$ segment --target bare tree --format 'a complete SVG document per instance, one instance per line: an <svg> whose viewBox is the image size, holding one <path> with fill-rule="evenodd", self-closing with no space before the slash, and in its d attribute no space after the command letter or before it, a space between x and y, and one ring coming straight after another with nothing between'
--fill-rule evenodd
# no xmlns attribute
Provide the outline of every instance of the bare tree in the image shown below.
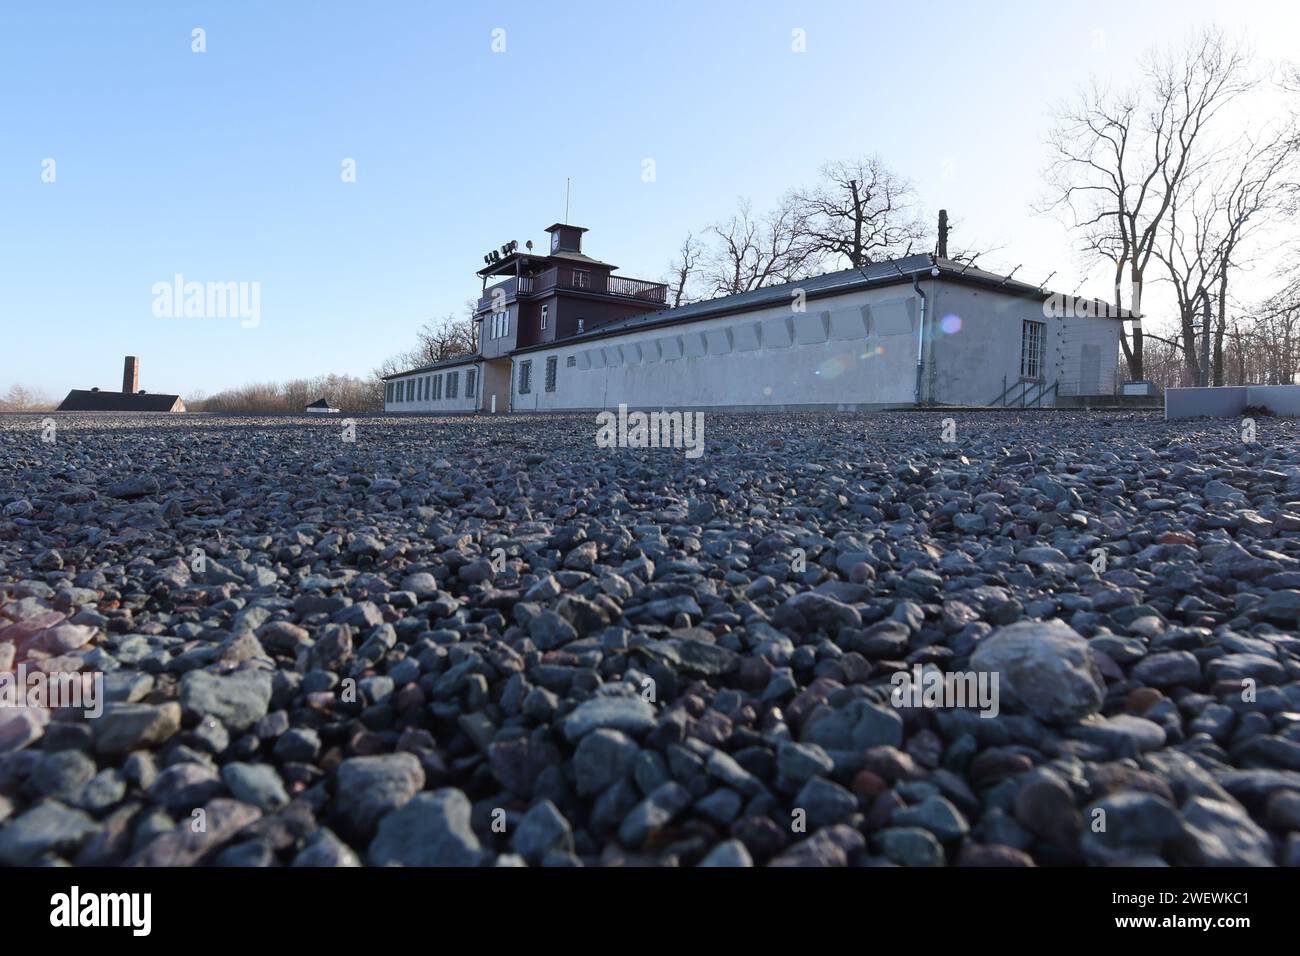
<svg viewBox="0 0 1300 956"><path fill-rule="evenodd" d="M55 405L44 393L37 389L29 388L20 384L13 384L0 400L0 412L26 412L51 410Z"/></svg>
<svg viewBox="0 0 1300 956"><path fill-rule="evenodd" d="M440 320L427 320L417 333L417 344L412 354L416 365L426 365L474 353L476 349L476 325L471 313L459 318L452 313Z"/></svg>
<svg viewBox="0 0 1300 956"><path fill-rule="evenodd" d="M697 297L690 292L703 264L705 249L693 233L688 233L681 246L676 257L669 264L669 273L666 280L672 298L671 307L676 308L694 301Z"/></svg>
<svg viewBox="0 0 1300 956"><path fill-rule="evenodd" d="M808 243L815 252L823 256L841 258L848 267L859 268L877 260L891 257L924 238L926 230L915 208L915 191L909 182L887 168L877 155L852 160L827 163L820 170L821 179L813 188L796 192L793 197Z"/></svg>
<svg viewBox="0 0 1300 956"><path fill-rule="evenodd" d="M1148 262L1155 252L1178 187L1198 170L1198 142L1218 112L1251 84L1247 56L1216 29L1204 30L1180 51L1154 55L1144 81L1136 90L1115 94L1094 86L1077 104L1061 112L1049 141L1054 155L1048 170L1051 208L1068 210L1086 253L1108 260L1114 268L1115 306L1123 308L1122 281L1127 270L1131 285L1128 307L1134 314L1131 346L1127 334L1120 337L1131 378L1143 378L1143 337L1141 317L1141 290Z"/></svg>
<svg viewBox="0 0 1300 956"><path fill-rule="evenodd" d="M1251 260L1247 240L1286 204L1279 183L1296 156L1297 138L1294 129L1286 126L1257 141L1248 135L1205 165L1197 177L1188 179L1176 186L1160 244L1153 253L1164 264L1176 296L1189 385L1212 380L1214 385L1224 385L1224 339L1226 332L1229 282L1234 271Z"/></svg>
<svg viewBox="0 0 1300 956"><path fill-rule="evenodd" d="M798 279L809 274L819 262L819 252L809 242L799 206L789 195L770 213L761 217L754 216L748 200L742 200L737 213L729 220L710 228L717 241L706 259L704 277L713 295L730 295Z"/></svg>
<svg viewBox="0 0 1300 956"><path fill-rule="evenodd" d="M1287 211L1294 196L1294 187L1285 189L1285 178L1294 168L1295 161L1300 152L1300 135L1294 123L1258 143L1246 137L1231 164L1236 170L1236 174L1220 181L1212 193L1218 229L1218 265L1217 284L1213 291L1215 303L1215 319L1213 349L1213 385L1224 385L1224 339L1226 331L1229 279L1232 270L1249 262L1249 252L1242 252L1253 233Z"/></svg>

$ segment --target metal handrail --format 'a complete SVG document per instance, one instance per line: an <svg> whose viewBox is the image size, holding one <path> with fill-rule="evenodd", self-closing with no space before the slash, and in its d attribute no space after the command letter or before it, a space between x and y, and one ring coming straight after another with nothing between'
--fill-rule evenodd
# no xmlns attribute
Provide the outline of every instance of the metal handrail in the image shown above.
<svg viewBox="0 0 1300 956"><path fill-rule="evenodd" d="M1001 394L990 403L990 407L995 406L1009 407L1013 404L1023 408L1033 405L1041 408L1043 400L1050 392L1054 401L1059 395L1059 380L1053 382L1049 385L1044 381L1029 381L1021 379L1009 384L1004 375L1004 388ZM1018 394L1013 394L1018 389Z"/></svg>

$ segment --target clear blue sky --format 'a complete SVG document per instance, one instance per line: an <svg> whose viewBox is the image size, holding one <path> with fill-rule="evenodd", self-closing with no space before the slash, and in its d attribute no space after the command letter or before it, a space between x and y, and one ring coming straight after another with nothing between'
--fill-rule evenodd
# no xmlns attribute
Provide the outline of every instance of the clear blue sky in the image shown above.
<svg viewBox="0 0 1300 956"><path fill-rule="evenodd" d="M1124 82L1147 45L1212 19L1247 35L1264 55L1283 55L1299 34L1295 4L1172 2L1009 3L723 2L454 4L438 2L46 2L0 7L0 391L19 381L58 399L69 387L118 387L122 354L141 355L143 388L186 395L238 384L330 372L362 374L411 343L422 320L458 311L476 293L482 252L509 239L544 239L542 228L563 217L565 176L574 180L570 221L589 227L588 249L634 277L659 278L683 235L727 216L745 195L761 210L791 186L811 181L822 161L875 152L916 184L929 216L945 205L962 226L956 240L1006 245L990 265L1024 264L1022 274L1070 291L1080 274L1063 226L1034 214L1051 106L1094 73ZM261 283L261 320L255 329L232 319L155 317L152 286L178 273L188 280ZM207 53L190 52L193 28L206 30ZM806 30L807 53L790 51L794 28ZM491 52L493 29L505 29L506 52ZM356 161L357 183L342 182L341 163ZM641 181L645 158L656 161L657 181ZM41 182L45 159L55 159L56 182Z"/></svg>

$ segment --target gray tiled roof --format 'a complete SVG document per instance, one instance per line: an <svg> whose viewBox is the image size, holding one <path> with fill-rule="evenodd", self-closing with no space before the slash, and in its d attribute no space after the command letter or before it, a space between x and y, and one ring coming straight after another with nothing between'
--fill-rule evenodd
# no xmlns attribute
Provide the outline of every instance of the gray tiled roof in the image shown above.
<svg viewBox="0 0 1300 956"><path fill-rule="evenodd" d="M851 268L737 294L718 297L674 308L645 313L601 326L581 335L514 350L524 352L615 334L624 331L663 324L673 324L788 302L794 289L801 289L809 298L876 285L910 281L913 275L922 280L931 278L931 270L937 267L943 279L998 288L1008 294L1045 299L1051 294L1045 289L949 259L918 254L895 260L869 264L861 269Z"/></svg>
<svg viewBox="0 0 1300 956"><path fill-rule="evenodd" d="M175 395L146 393L140 394L115 391L99 391L74 389L70 391L57 410L62 411L154 412L171 412L180 402L179 396ZM184 410L183 403L178 410Z"/></svg>
<svg viewBox="0 0 1300 956"><path fill-rule="evenodd" d="M478 353L474 353L443 360L439 362L394 373L380 377L383 382L412 375L429 372L479 361L482 356Z"/></svg>

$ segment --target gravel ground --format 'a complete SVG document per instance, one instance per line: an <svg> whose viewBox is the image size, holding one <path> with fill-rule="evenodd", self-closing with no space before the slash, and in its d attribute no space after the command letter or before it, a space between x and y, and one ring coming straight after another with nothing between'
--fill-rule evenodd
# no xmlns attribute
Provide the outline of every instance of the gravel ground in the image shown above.
<svg viewBox="0 0 1300 956"><path fill-rule="evenodd" d="M0 864L317 865L1300 865L1300 425L1260 418L1256 442L1243 441L1238 421L1163 422L1156 414L956 413L956 442L942 442L943 414L707 415L704 457L691 461L678 449L597 449L594 417L415 419L358 418L352 444L334 419L57 416L56 442L42 442L40 417L0 416L0 669L103 675L104 714L0 707ZM996 717L974 706L898 706L895 674L930 683L936 674L997 676Z"/></svg>

